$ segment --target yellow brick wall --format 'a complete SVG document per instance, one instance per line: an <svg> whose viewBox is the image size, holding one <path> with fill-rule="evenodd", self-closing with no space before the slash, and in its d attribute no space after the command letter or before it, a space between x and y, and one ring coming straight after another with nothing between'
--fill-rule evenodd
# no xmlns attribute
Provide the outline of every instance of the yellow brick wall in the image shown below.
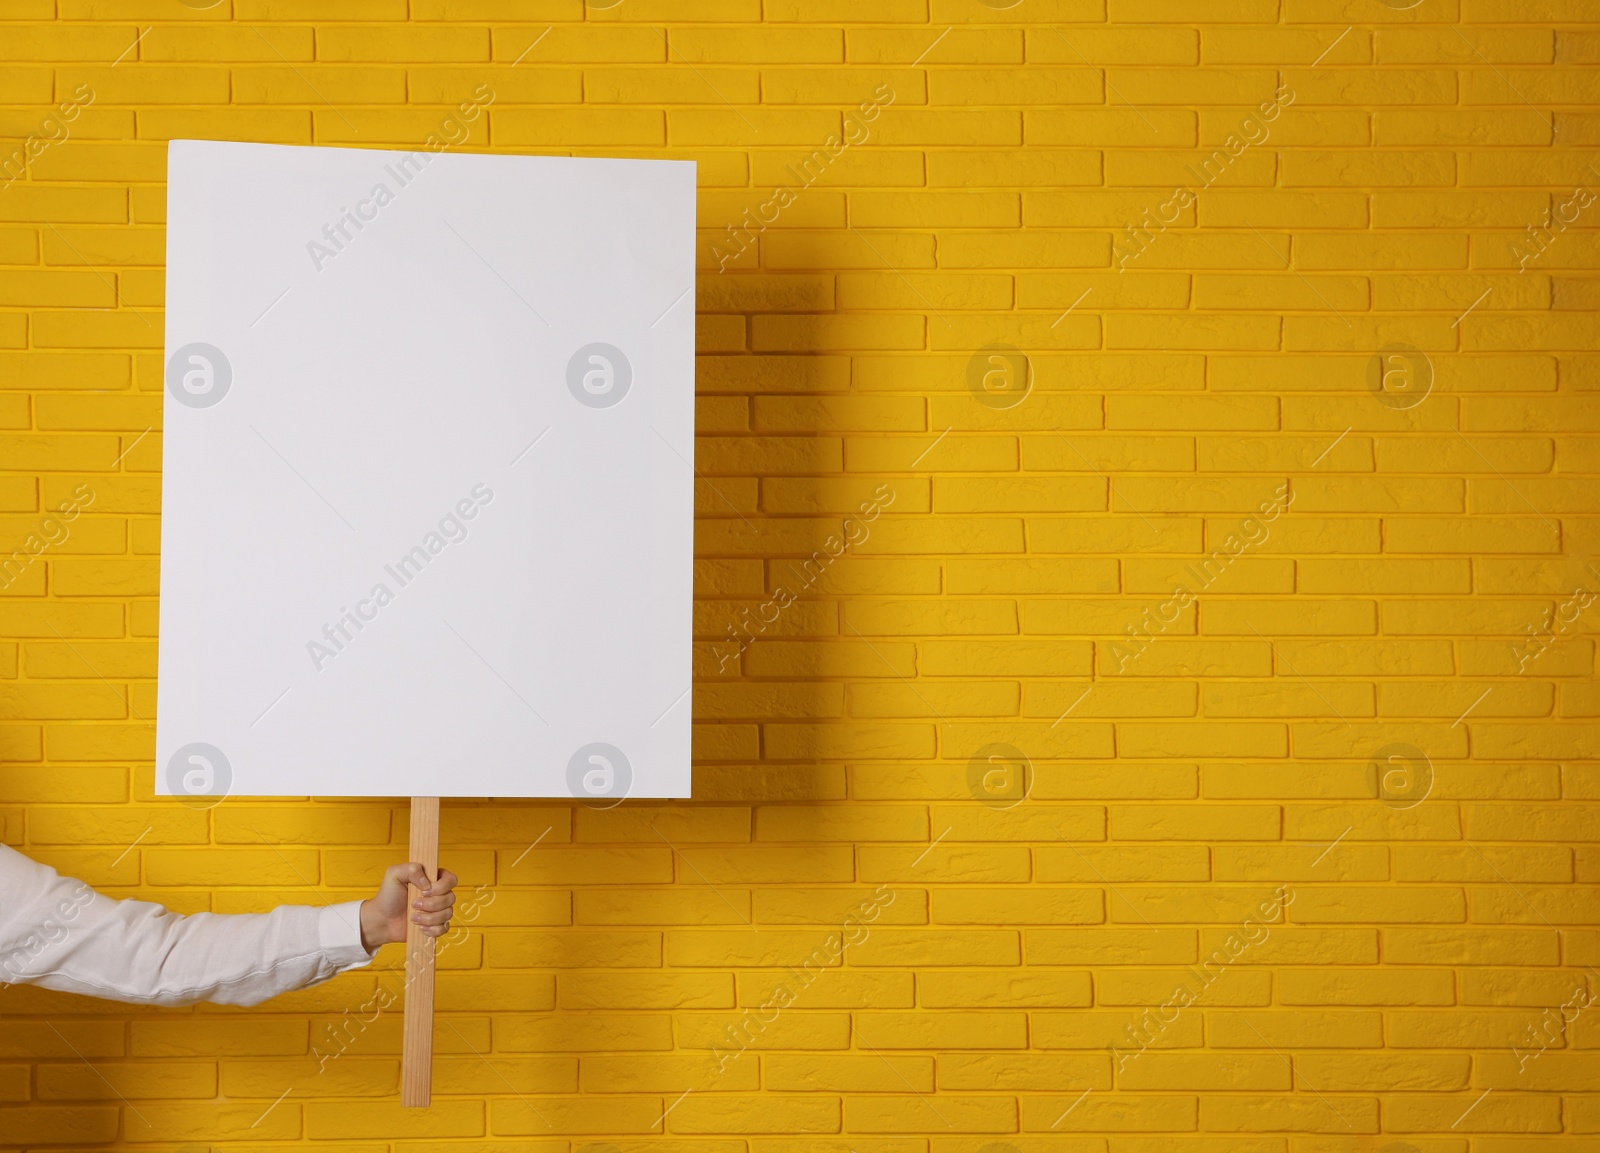
<svg viewBox="0 0 1600 1153"><path fill-rule="evenodd" d="M436 1106L425 1115L397 1109L399 959L255 1010L132 1011L14 987L0 993L0 1146L634 1153L1502 1153L1600 1149L1600 852L1594 635L1600 616L1600 360L1596 356L1600 5L1591 0L609 0L0 0L0 560L23 549L0 594L0 835L112 892L223 912L358 894L405 851L405 803L226 801L210 810L152 798L160 454L164 141L174 137L694 159L701 165L695 802L683 804L448 803L443 848L468 901L441 964Z"/></svg>

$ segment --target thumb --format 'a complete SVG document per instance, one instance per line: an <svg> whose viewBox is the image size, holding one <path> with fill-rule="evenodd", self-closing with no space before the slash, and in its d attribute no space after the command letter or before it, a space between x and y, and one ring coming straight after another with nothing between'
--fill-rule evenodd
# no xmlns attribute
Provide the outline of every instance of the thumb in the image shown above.
<svg viewBox="0 0 1600 1153"><path fill-rule="evenodd" d="M389 878L402 885L414 885L424 892L431 890L432 881L423 865L416 862L409 862L391 867L389 871Z"/></svg>

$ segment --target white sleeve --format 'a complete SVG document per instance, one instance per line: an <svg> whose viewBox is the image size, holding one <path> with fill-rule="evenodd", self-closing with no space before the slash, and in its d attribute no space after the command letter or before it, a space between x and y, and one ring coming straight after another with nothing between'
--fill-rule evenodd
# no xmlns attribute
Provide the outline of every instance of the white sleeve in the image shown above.
<svg viewBox="0 0 1600 1153"><path fill-rule="evenodd" d="M359 900L325 907L283 906L265 914L177 914L150 902L112 899L0 844L0 983L23 983L114 1000L145 1004L182 1005L204 1000L229 1005L253 1005L285 991L307 987L369 962L373 957L360 942Z"/></svg>

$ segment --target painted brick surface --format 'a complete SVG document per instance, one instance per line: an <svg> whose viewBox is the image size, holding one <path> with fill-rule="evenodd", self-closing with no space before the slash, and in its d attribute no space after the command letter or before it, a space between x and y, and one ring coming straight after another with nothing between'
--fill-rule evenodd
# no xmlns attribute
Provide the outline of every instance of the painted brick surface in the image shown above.
<svg viewBox="0 0 1600 1153"><path fill-rule="evenodd" d="M151 796L157 612L165 141L182 137L523 153L681 157L700 162L695 802L621 805L454 801L445 807L444 857L463 878L460 922L440 960L435 1107L398 1109L400 957L253 1010L134 1011L16 987L0 990L0 1148L316 1148L367 1153L1156 1153L1523 1153L1600 1148L1600 719L1593 650L1600 613L1600 296L1596 152L1600 5L1573 0L331 0L0 0L0 837L113 893L226 913L358 895L405 852L405 804L229 800L206 810Z"/></svg>

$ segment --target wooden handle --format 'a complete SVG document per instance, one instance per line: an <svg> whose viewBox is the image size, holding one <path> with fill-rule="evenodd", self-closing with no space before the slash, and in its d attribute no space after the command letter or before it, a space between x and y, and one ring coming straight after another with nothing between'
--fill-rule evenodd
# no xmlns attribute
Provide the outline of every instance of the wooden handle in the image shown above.
<svg viewBox="0 0 1600 1153"><path fill-rule="evenodd" d="M429 1107L431 1100L435 956L434 940L408 919L401 1089L401 1105L407 1107ZM410 826L410 859L422 864L431 880L439 876L438 855L440 800L436 797L413 797L411 803ZM408 905L420 897L422 893L414 886L409 886Z"/></svg>

